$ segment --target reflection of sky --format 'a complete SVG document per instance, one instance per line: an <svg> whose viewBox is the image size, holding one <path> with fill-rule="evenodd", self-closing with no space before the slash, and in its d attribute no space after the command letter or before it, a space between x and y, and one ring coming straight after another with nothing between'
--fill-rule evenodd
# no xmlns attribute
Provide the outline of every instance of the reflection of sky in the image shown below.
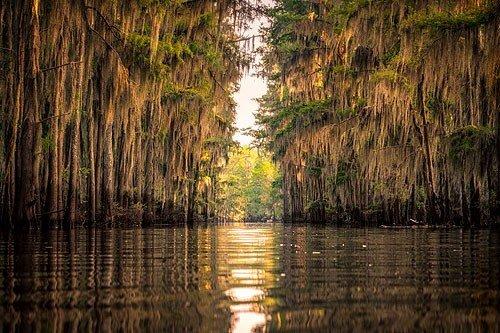
<svg viewBox="0 0 500 333"><path fill-rule="evenodd" d="M149 228L101 228L0 233L0 276L0 331L57 331L92 328L97 331L214 332L289 331L323 332L328 331L453 331L498 331L498 311L500 263L497 258L500 245L497 230L478 230L472 233L457 229L373 229L274 224L237 224L190 227L184 226Z"/></svg>
<svg viewBox="0 0 500 333"><path fill-rule="evenodd" d="M240 89L234 96L237 105L236 126L239 131L235 134L234 139L244 145L251 144L252 138L241 133L241 130L255 125L255 119L253 114L258 110L258 103L254 100L265 94L267 87L267 83L263 78L254 76L258 70L254 67L260 63L260 56L254 51L254 63L248 74L243 77L240 82ZM248 37L255 35L259 35L259 28L263 21L262 19L253 21L246 30L241 34ZM255 51L261 44L261 40L258 38L255 39ZM265 0L260 2L269 6L271 1L269 0Z"/></svg>
<svg viewBox="0 0 500 333"><path fill-rule="evenodd" d="M219 277L224 277L220 282L225 294L231 302L229 306L231 313L231 332L250 332L264 330L268 322L271 318L264 304L266 302L268 289L274 287L276 279L275 273L277 263L275 251L277 242L276 237L271 228L260 228L250 227L244 224L235 224L233 227L226 229L217 236L217 252L226 254L218 259L218 269Z"/></svg>

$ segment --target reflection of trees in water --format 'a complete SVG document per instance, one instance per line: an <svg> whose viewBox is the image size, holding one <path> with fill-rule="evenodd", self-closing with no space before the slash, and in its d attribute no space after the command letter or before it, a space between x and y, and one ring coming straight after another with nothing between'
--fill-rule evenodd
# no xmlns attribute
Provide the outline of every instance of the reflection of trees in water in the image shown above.
<svg viewBox="0 0 500 333"><path fill-rule="evenodd" d="M374 329L378 327L395 330L454 328L470 330L494 329L499 317L498 309L500 264L498 260L499 238L497 233L486 231L345 229L276 224L261 226L235 225L192 228L138 229L89 229L40 231L0 234L0 323L5 329L62 331L73 330L167 330L182 331L248 329L274 330L279 329Z"/></svg>
<svg viewBox="0 0 500 333"><path fill-rule="evenodd" d="M33 329L64 330L74 327L81 329L136 329L147 328L151 330L195 330L202 327L228 330L227 310L216 308L216 301L223 295L207 285L204 280L198 278L199 265L194 259L198 254L198 231L186 228L145 230L136 229L124 230L74 230L69 232L55 230L48 233L32 232L28 235L9 235L9 242L2 254L5 259L2 269L3 303L0 309L0 320L14 328L29 327Z"/></svg>
<svg viewBox="0 0 500 333"><path fill-rule="evenodd" d="M273 309L270 329L300 330L305 328L319 330L327 327L332 330L374 330L384 328L389 330L410 331L417 329L432 330L448 330L452 328L465 330L494 329L498 324L499 312L496 307L500 296L500 281L491 279L500 274L500 262L492 263L492 259L498 256L498 235L485 232L406 230L398 232L375 229L335 229L306 226L285 227L282 243L283 253L281 263L287 278L279 281L276 289L280 297L279 306Z"/></svg>

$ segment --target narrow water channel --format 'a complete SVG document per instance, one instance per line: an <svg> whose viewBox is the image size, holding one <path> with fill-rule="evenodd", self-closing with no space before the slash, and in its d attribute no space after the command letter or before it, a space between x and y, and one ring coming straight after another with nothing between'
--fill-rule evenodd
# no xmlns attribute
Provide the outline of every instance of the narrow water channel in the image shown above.
<svg viewBox="0 0 500 333"><path fill-rule="evenodd" d="M144 229L95 229L55 230L48 232L0 233L0 332L19 331L130 331L227 331L240 332L290 330L296 331L357 330L395 330L498 331L500 300L500 239L498 231L450 229L444 230L420 229L350 229L316 226L273 224L242 224L201 227L168 227Z"/></svg>

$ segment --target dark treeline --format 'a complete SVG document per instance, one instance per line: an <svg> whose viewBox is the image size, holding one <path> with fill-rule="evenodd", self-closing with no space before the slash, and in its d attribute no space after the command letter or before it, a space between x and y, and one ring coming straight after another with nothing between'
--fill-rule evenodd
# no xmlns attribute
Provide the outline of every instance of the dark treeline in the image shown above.
<svg viewBox="0 0 500 333"><path fill-rule="evenodd" d="M259 121L262 126L257 135L273 153L283 172L284 214L288 219L318 221L354 218L358 221L387 221L391 223L454 223L466 225L483 225L493 221L498 215L499 174L500 36L499 1L377 0L325 0L321 1L279 0L269 12L270 27L265 31L267 46L264 50L263 72L270 82L270 90L262 100Z"/></svg>
<svg viewBox="0 0 500 333"><path fill-rule="evenodd" d="M1 114L0 143L0 174L1 216L4 223L51 220L110 220L121 215L140 219L171 218L190 219L199 214L209 217L214 215L215 178L233 135L234 103L231 96L243 70L248 66L248 58L239 46L237 29L252 16L252 4L244 0L202 1L164 0L130 0L124 1L102 0L0 0L0 108Z"/></svg>

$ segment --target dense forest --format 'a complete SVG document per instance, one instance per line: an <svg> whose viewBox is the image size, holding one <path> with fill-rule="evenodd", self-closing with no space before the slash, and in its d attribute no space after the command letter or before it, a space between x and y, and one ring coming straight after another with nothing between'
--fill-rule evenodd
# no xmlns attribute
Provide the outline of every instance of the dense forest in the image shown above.
<svg viewBox="0 0 500 333"><path fill-rule="evenodd" d="M227 153L233 133L234 103L232 96L241 75L250 63L238 32L259 5L241 0L208 0L196 1L174 0L130 0L124 1L102 0L0 0L0 109L1 113L0 142L0 173L1 219L6 224L61 220L111 221L119 217L149 220L156 218L190 220L196 215L214 216L214 183L206 180L215 177Z"/></svg>
<svg viewBox="0 0 500 333"><path fill-rule="evenodd" d="M262 99L258 120L261 126L256 134L262 146L269 148L283 173L284 213L287 220L386 222L398 224L417 223L483 225L495 220L499 214L499 181L500 31L500 2L487 0L463 0L451 1L429 0L412 1L398 0L327 0L321 1L279 0L267 13L271 25L263 31L267 44L263 49L263 74L269 81L269 91Z"/></svg>
<svg viewBox="0 0 500 333"><path fill-rule="evenodd" d="M307 221L341 221L483 225L495 220L499 214L500 158L499 127L500 81L500 2L493 0L440 1L436 0L277 0L268 8L260 1L236 0L77 0L0 0L0 224L13 225L44 221L192 221L199 217L208 220L251 211L252 216L268 216L276 203L267 206L262 197L277 198L282 191L284 220ZM268 93L261 98L255 142L261 151L269 151L282 173L246 192L237 205L234 197L243 192L230 186L252 182L247 173L237 182L228 181L228 170L238 172L238 154L233 154L235 168L225 168L233 142L235 110L234 95L241 77L256 58L251 52L255 36L244 36L244 30L257 15L265 15L268 25L263 28L260 73L269 83Z"/></svg>
<svg viewBox="0 0 500 333"><path fill-rule="evenodd" d="M216 205L219 218L223 221L263 221L280 219L282 215L281 176L277 167L267 152L247 147L236 147L230 150L229 157L230 162L223 169L218 177Z"/></svg>
<svg viewBox="0 0 500 333"><path fill-rule="evenodd" d="M500 0L0 0L0 332L171 332L420 332L500 332Z"/></svg>

